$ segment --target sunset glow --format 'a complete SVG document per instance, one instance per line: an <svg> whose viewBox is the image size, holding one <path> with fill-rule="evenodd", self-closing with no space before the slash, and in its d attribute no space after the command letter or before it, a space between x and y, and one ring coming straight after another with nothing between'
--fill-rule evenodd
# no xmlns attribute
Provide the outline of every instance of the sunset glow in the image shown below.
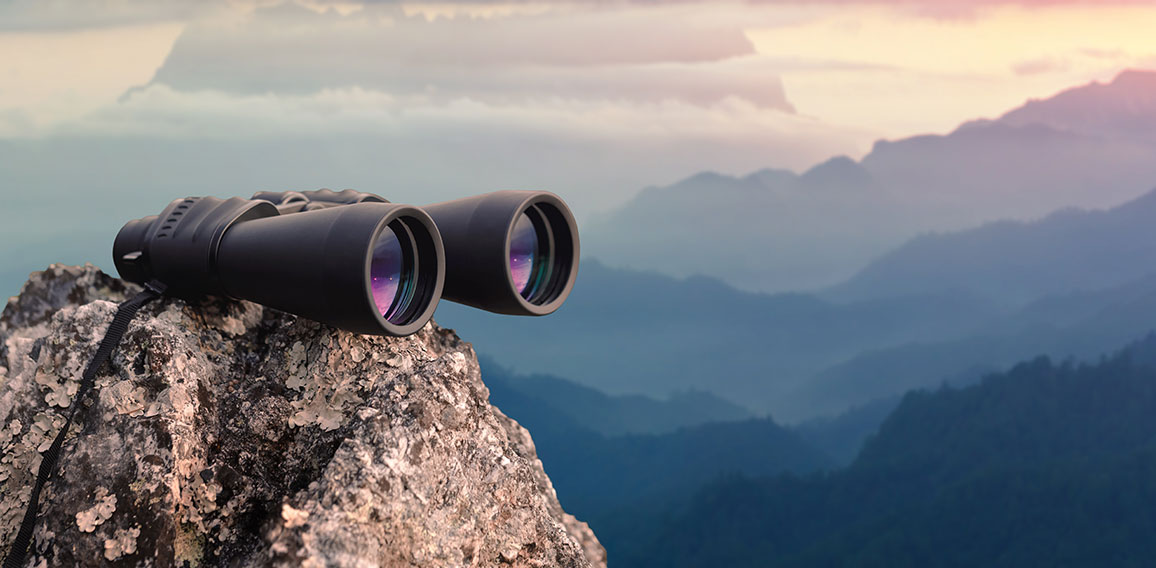
<svg viewBox="0 0 1156 568"><path fill-rule="evenodd" d="M169 23L82 30L0 33L0 135L4 134L5 112L24 128L38 130L41 126L78 118L103 106L113 104L130 87L146 83L161 65L185 25Z"/></svg>
<svg viewBox="0 0 1156 568"><path fill-rule="evenodd" d="M1124 68L1156 68L1156 8L1147 6L1055 5L1030 8L1018 6L989 6L968 17L950 19L919 16L900 9L868 6L834 10L811 22L795 26L747 30L759 54L795 63L781 73L789 99L804 113L830 122L874 129L886 136L900 136L922 131L943 132L968 119L995 116L1031 98L1043 98L1070 86L1095 80L1108 81Z"/></svg>

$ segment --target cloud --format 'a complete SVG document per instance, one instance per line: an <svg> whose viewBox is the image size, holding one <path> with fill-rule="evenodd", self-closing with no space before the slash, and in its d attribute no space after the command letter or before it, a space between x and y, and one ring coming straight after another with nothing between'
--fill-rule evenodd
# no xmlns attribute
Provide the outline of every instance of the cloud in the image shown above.
<svg viewBox="0 0 1156 568"><path fill-rule="evenodd" d="M181 31L183 25L174 23L158 23L125 27L46 32L0 32L0 134L33 131L44 125L78 117L92 110L114 102L131 86L147 82L153 76Z"/></svg>
<svg viewBox="0 0 1156 568"><path fill-rule="evenodd" d="M736 139L765 138L821 138L841 132L817 121L778 110L767 110L741 98L729 97L705 106L672 100L651 103L614 100L543 99L529 104L510 105L494 104L468 97L434 101L424 96L404 96L359 87L332 89L306 94L280 93L240 94L213 90L183 91L161 84L135 90L120 101L43 134L48 137L271 138L286 135L339 135L355 133L424 138L437 138L457 130L493 130L514 139L525 135L629 144L652 144L678 137L690 139L735 135Z"/></svg>
<svg viewBox="0 0 1156 568"><path fill-rule="evenodd" d="M741 98L759 107L792 110L771 61L756 57L736 15L702 17L704 9L673 8L656 18L653 9L573 10L487 19L459 18L429 20L419 16L407 16L394 9L366 9L343 16L333 11L321 13L295 6L283 5L255 11L248 19L231 25L201 24L188 26L151 82L189 91L212 90L240 93L309 93L326 89L359 87L404 96L418 96L445 101L464 97L496 104L515 104L544 99L621 100L656 103L671 100L707 106L729 98Z"/></svg>
<svg viewBox="0 0 1156 568"><path fill-rule="evenodd" d="M441 18L430 20L420 16L406 16L403 10L382 8L361 10L344 16L331 11L320 13L290 3L256 10L243 23L233 26L208 25L191 28L174 49L173 60L224 55L242 56L254 52L286 60L301 60L301 66L332 62L335 56L366 58L377 62L407 65L541 65L570 66L712 61L755 52L736 17L691 20L686 9L642 8L559 10L529 14L516 14L499 18ZM655 18L654 10L671 17Z"/></svg>
<svg viewBox="0 0 1156 568"><path fill-rule="evenodd" d="M430 196L455 197L465 187L478 191L508 187L544 187L574 195L577 211L611 208L645 185L672 181L704 169L740 173L769 166L803 169L835 153L863 153L874 136L793 114L772 60L753 54L744 25L772 26L806 17L797 11L751 12L718 10L716 6L572 6L544 11L516 11L492 17L425 17L394 6L372 6L344 12L279 4L234 17L205 19L186 25L154 77L125 92L117 102L53 123L40 121L31 129L20 112L0 116L0 136L8 135L17 147L52 147L71 164L69 172L53 173L41 153L25 158L29 187L70 187L87 179L108 180L108 188L172 187L177 179L195 180L199 187L285 187L350 186L371 189L382 180Z"/></svg>
<svg viewBox="0 0 1156 568"><path fill-rule="evenodd" d="M460 16L474 18L497 17L578 8L620 8L630 7L657 10L673 7L698 5L731 7L740 5L803 6L889 5L910 8L912 13L938 18L972 17L977 8L1006 5L1032 7L1064 5L1145 5L1149 0L789 0L737 0L723 3L700 0L465 0L427 3L398 0L287 0L315 11L329 10L335 13L353 13L367 9L396 8L404 13L442 18ZM174 21L189 22L223 17L227 19L280 3L281 0L5 0L0 3L0 31L56 31L116 27Z"/></svg>
<svg viewBox="0 0 1156 568"><path fill-rule="evenodd" d="M159 84L137 91L119 103L53 129L36 141L10 140L12 160L20 162L29 187L75 187L80 179L55 179L67 174L124 188L172 186L178 178L210 187L378 187L387 180L400 197L425 202L460 195L464 188L479 191L507 188L548 188L574 196L574 207L583 213L615 206L644 185L669 182L705 169L741 173L772 165L802 169L835 153L863 153L872 137L732 98L705 107L676 101L657 103L585 100L552 100L520 105L493 105L465 98L447 102L430 102L361 88L326 90L311 94L239 94L216 91L183 92ZM52 148L52 160L69 160L68 172L52 173L40 153L26 159L17 158L19 148ZM9 171L12 183L23 174Z"/></svg>
<svg viewBox="0 0 1156 568"><path fill-rule="evenodd" d="M228 3L223 1L193 2L178 0L93 0L89 1L49 0L0 0L0 32L54 32L153 24L163 22L183 21L228 9Z"/></svg>
<svg viewBox="0 0 1156 568"><path fill-rule="evenodd" d="M1023 76L1054 72L1065 71L1071 68L1071 61L1066 58L1058 57L1044 57L1033 59L1020 61L1013 64L1011 68L1016 75Z"/></svg>

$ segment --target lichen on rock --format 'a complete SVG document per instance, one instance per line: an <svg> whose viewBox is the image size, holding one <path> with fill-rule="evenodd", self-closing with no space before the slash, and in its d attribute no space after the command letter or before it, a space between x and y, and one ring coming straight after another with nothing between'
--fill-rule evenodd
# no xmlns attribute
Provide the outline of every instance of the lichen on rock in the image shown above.
<svg viewBox="0 0 1156 568"><path fill-rule="evenodd" d="M99 486L96 490L95 503L93 506L76 514L76 523L81 532L90 533L94 531L96 527L111 518L116 509L117 497L115 494L110 494L106 488Z"/></svg>
<svg viewBox="0 0 1156 568"><path fill-rule="evenodd" d="M355 335L246 302L212 300L195 306L167 298L144 308L97 379L97 391L78 415L57 474L41 498L41 516L27 565L268 566L605 566L605 553L588 527L562 510L526 431L491 405L471 346L432 322L412 337L390 338ZM0 315L0 544L6 550L24 511L42 452L59 430L81 373L117 308L136 289L93 268L55 265L34 275Z"/></svg>

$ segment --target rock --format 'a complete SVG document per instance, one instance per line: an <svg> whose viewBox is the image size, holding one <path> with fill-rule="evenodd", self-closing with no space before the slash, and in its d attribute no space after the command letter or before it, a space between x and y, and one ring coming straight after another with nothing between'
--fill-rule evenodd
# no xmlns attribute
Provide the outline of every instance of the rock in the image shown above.
<svg viewBox="0 0 1156 568"><path fill-rule="evenodd" d="M526 430L491 406L471 345L433 323L407 338L362 337L246 302L214 300L195 306L167 298L144 307L102 373L86 408L79 412L55 479L47 485L28 566L146 565L151 566L605 566L605 552L589 528L562 510ZM55 265L33 276L0 316L0 546L7 550L24 511L41 454L59 430L81 374L120 302L138 290L95 269Z"/></svg>

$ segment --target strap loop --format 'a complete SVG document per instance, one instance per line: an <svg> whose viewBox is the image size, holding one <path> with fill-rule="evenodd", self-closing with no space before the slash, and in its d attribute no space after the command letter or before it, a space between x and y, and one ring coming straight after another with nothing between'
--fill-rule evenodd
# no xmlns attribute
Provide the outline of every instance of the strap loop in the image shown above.
<svg viewBox="0 0 1156 568"><path fill-rule="evenodd" d="M89 391L94 387L95 378L100 368L120 342L130 323L140 308L149 302L163 295L166 287L162 282L154 280L146 284L143 291L120 305L99 346L97 351L83 373L81 383L67 414L66 422L48 450L44 452L38 472L38 476L29 499L28 507L24 516L18 533L11 546L3 564L3 568L22 568L30 545L38 513L40 493L44 485L53 475L60 457L62 447L75 415Z"/></svg>

